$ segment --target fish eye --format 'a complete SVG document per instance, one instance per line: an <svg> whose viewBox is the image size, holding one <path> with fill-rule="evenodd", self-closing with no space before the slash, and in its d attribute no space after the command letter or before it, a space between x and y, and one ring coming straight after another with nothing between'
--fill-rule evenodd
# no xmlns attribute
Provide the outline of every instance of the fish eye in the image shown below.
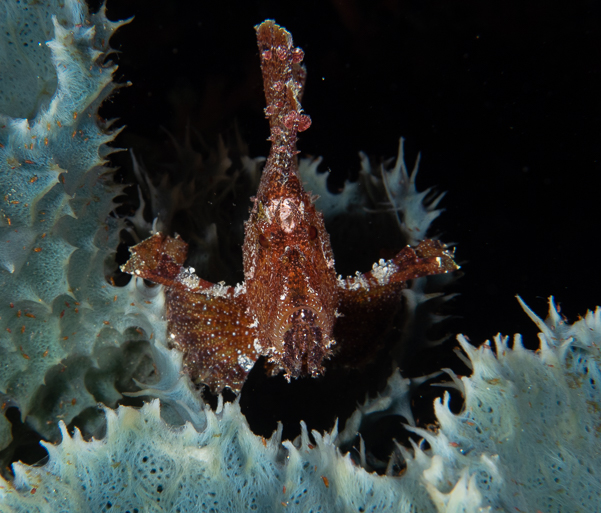
<svg viewBox="0 0 601 513"><path fill-rule="evenodd" d="M258 240L260 245L265 248L269 248L270 245L269 240L265 235L261 233L259 236Z"/></svg>
<svg viewBox="0 0 601 513"><path fill-rule="evenodd" d="M310 227L309 225L308 232L309 240L313 240L317 238L318 232L315 226L311 225Z"/></svg>

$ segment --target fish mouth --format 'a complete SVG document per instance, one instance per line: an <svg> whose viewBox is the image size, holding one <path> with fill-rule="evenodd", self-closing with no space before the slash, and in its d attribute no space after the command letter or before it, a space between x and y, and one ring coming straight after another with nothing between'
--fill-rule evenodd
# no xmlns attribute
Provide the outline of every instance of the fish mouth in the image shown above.
<svg viewBox="0 0 601 513"><path fill-rule="evenodd" d="M305 307L296 307L287 317L286 322L281 324L282 336L282 349L280 353L280 363L285 370L287 379L294 378L305 375L317 376L323 373L323 361L330 352L329 348L332 344L329 333L324 327L319 315L313 309Z"/></svg>
<svg viewBox="0 0 601 513"><path fill-rule="evenodd" d="M293 330L305 330L308 332L318 329L321 334L326 329L319 309L305 305L301 305L288 308L280 312L275 321L272 333L272 338L273 344L278 352L283 352L286 341L286 334Z"/></svg>

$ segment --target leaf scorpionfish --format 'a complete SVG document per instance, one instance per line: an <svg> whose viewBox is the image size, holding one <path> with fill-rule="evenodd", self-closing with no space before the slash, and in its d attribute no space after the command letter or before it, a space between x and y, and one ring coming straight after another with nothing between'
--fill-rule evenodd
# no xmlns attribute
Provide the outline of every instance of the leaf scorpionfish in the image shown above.
<svg viewBox="0 0 601 513"><path fill-rule="evenodd" d="M255 362L262 355L266 356L276 372L283 370L288 380L302 376L318 376L324 372L324 362L336 351L363 343L387 329L387 321L397 309L408 279L449 272L458 268L446 247L438 241L424 240L414 248L407 246L392 259L374 264L371 271L346 278L336 276L333 254L322 213L316 209L311 195L305 190L298 171L296 142L298 133L308 129L312 121L302 110L300 103L306 77L302 49L294 47L290 33L269 19L256 27L270 130L271 148L245 229L243 248L244 282L234 287L211 283L197 276L192 268L184 267L188 245L180 238L157 233L130 249L131 257L121 270L165 286L169 342L184 353L184 366L194 381L209 385L214 392L227 387L238 393Z"/></svg>

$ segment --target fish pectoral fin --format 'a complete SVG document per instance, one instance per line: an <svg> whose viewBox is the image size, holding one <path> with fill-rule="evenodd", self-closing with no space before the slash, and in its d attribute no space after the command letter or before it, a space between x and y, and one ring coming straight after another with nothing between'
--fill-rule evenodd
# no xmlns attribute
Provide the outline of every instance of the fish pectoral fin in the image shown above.
<svg viewBox="0 0 601 513"><path fill-rule="evenodd" d="M199 290L214 287L213 283L201 279L196 276L191 268L185 268L183 264L187 256L188 244L182 240L180 236L173 237L157 232L149 238L130 248L131 258L120 268L123 272L146 279L152 282L170 287L185 288L192 290Z"/></svg>
<svg viewBox="0 0 601 513"><path fill-rule="evenodd" d="M209 385L213 392L220 392L225 386L235 392L239 392L249 372L260 355L255 348L255 341L258 336L257 330L248 314L245 296L228 294L216 296L201 292L194 292L178 289L169 289L166 296L169 337L172 344L184 353L184 365L193 380Z"/></svg>

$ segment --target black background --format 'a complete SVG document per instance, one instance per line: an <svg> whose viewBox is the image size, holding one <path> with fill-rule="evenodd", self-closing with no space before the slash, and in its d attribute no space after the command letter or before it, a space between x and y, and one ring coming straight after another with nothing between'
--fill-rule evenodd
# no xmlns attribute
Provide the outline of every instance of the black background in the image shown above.
<svg viewBox="0 0 601 513"><path fill-rule="evenodd" d="M554 295L571 322L601 301L599 291L599 171L601 64L600 3L580 0L566 3L515 0L506 2L373 0L369 1L220 1L205 2L108 0L108 18L136 17L111 40L117 50L118 80L134 84L120 91L105 107L107 115L119 116L127 128L118 142L152 159L152 148L168 141L162 126L181 138L187 122L209 137L227 130L236 122L253 156L268 155L267 124L263 115L264 100L253 26L270 17L288 29L304 52L309 76L303 106L314 123L301 137L300 152L324 156L323 169L331 169L333 186L359 170L358 150L377 156L395 156L399 137L405 136L408 165L422 151L418 188L433 186L447 193L442 205L447 211L434 223L443 240L457 243L457 258L466 274L452 289L461 294L450 306L457 319L452 327L478 344L498 333L524 333L533 347L537 331L513 298L517 293L540 315L545 316L547 296Z"/></svg>

